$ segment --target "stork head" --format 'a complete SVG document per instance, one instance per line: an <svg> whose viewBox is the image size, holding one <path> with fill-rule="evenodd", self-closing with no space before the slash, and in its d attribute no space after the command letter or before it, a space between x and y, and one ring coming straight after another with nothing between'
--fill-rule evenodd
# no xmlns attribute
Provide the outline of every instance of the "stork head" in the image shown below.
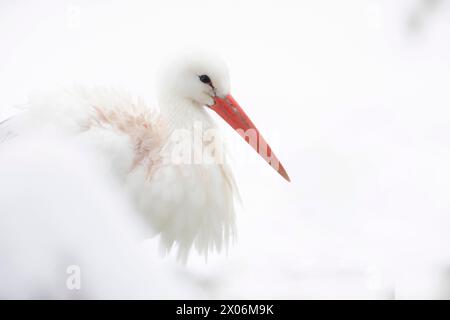
<svg viewBox="0 0 450 320"><path fill-rule="evenodd" d="M161 72L159 84L159 89L164 94L174 96L178 99L188 100L198 106L210 106L214 104L214 97L218 96L223 98L229 94L230 86L228 69L224 61L218 57L210 54L199 53L190 54L174 60L164 68Z"/></svg>
<svg viewBox="0 0 450 320"><path fill-rule="evenodd" d="M159 93L165 96L170 96L177 100L182 100L189 101L192 106L198 108L207 108L214 111L234 129L284 178L290 182L289 178L285 170L263 137L250 119L236 101L230 94L230 85L228 69L224 61L218 57L206 54L190 54L174 61L164 70L160 77L159 88Z"/></svg>

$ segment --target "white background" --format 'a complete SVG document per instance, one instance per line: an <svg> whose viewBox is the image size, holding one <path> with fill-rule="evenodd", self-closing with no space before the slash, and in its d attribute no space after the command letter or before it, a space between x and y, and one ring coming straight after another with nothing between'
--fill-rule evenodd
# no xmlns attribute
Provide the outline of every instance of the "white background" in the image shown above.
<svg viewBox="0 0 450 320"><path fill-rule="evenodd" d="M163 57L186 47L211 50L220 53L230 66L233 94L261 130L287 169L292 181L287 184L230 131L226 130L234 150L235 170L244 203L238 218L239 240L226 257L222 255L212 257L207 264L196 256L179 272L193 286L200 287L201 296L196 290L188 297L234 298L450 298L450 89L450 3L446 1L397 0L295 1L24 1L0 0L0 118L8 116L11 106L24 102L31 92L73 84L104 85L124 88L154 103L154 74Z"/></svg>

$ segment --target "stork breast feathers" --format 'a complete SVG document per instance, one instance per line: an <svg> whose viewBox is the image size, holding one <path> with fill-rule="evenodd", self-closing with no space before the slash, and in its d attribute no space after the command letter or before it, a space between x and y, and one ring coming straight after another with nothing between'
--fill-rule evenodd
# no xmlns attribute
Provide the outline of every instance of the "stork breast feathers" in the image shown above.
<svg viewBox="0 0 450 320"><path fill-rule="evenodd" d="M170 145L170 132L167 120L163 118L156 108L151 108L142 100L132 98L129 94L111 89L78 87L48 95L36 96L29 101L26 112L16 119L18 124L17 129L25 132L25 128L31 128L30 133L39 128L51 127L92 147L110 168L124 188L124 192L153 234L159 236L162 250L166 253L177 247L179 259L186 261L191 248L195 247L198 252L206 256L213 251L221 251L235 238L235 214L234 201L238 196L237 190L230 168L225 164L174 164L163 157L168 155L161 151Z"/></svg>

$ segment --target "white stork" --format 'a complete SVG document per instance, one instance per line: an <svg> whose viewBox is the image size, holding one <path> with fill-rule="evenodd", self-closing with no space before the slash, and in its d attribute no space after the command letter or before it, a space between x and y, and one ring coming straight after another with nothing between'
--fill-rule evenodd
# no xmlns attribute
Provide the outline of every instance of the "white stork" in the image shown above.
<svg viewBox="0 0 450 320"><path fill-rule="evenodd" d="M245 138L248 143L283 177L289 181L288 175L255 126L230 94L229 74L224 62L214 56L198 54L186 56L171 63L161 74L157 91L159 110L147 106L141 101L110 89L97 89L77 88L37 97L31 97L25 107L25 111L4 122L1 126L5 134L25 136L45 130L90 147L104 158L110 171L124 187L124 191L154 233L159 235L164 252L169 252L172 247L178 247L178 257L185 261L192 246L201 254L206 256L209 252L225 248L235 235L235 214L234 203L238 194L231 171L222 158L223 150L210 109L214 111ZM198 142L190 143L200 127L204 135Z"/></svg>

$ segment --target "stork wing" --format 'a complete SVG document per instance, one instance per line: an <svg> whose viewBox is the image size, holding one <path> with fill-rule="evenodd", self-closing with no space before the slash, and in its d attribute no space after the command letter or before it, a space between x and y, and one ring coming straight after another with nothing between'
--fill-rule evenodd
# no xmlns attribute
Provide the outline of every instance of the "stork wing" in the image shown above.
<svg viewBox="0 0 450 320"><path fill-rule="evenodd" d="M86 147L88 152L92 152L103 159L112 168L112 172L123 178L135 167L145 162L149 172L158 159L153 160L152 155L158 152L163 141L164 129L155 110L148 107L142 100L134 99L127 93L107 88L91 88L77 87L31 96L27 103L14 112L4 113L6 117L2 117L0 112L0 144L18 136L22 137L31 138L41 135L66 137L68 141L80 143Z"/></svg>

